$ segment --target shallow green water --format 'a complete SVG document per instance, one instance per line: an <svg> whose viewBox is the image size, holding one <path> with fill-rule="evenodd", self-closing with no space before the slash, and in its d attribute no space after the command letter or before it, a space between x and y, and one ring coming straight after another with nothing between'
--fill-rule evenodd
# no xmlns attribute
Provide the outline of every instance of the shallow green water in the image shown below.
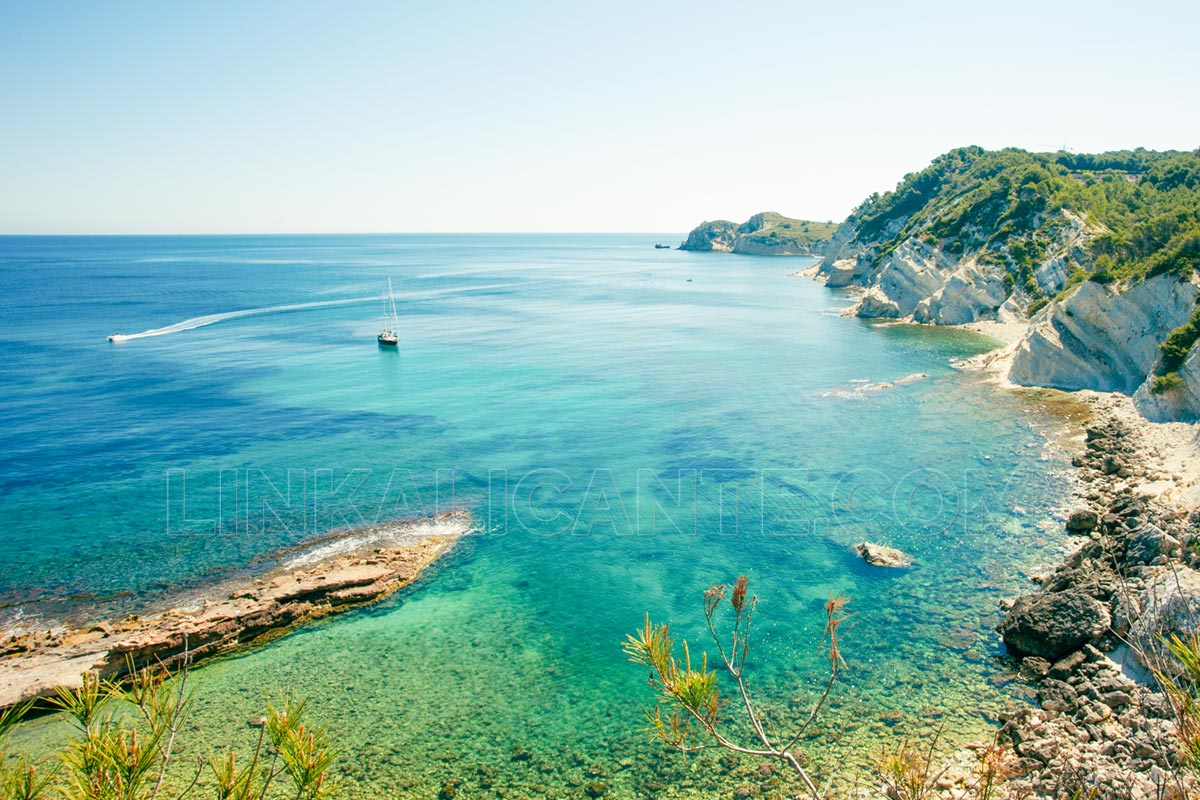
<svg viewBox="0 0 1200 800"><path fill-rule="evenodd" d="M784 725L822 684L821 606L831 591L849 594L857 616L843 646L849 668L809 748L818 772L871 760L881 744L943 724L958 736L983 731L1007 699L995 625L997 600L1021 588L1023 570L1047 561L1060 543L1040 530L1067 492L1062 458L1048 442L1063 424L1029 397L1004 392L950 368L949 359L986 351L993 343L966 332L868 324L832 312L846 300L810 281L787 277L799 262L651 250L654 236L555 237L246 237L102 242L54 257L97 271L77 336L148 329L206 313L376 294L389 273L401 291L402 346L396 354L375 348L375 303L256 315L76 354L38 339L37 323L60 299L18 308L7 367L26 387L2 409L24 438L8 442L23 457L0 497L8 533L39 546L7 555L4 591L28 615L129 609L243 568L255 557L330 527L463 506L474 511L479 530L417 585L375 608L338 617L194 673L199 703L193 722L207 742L254 738L244 722L284 687L311 697L312 714L338 734L342 780L354 797L432 797L456 779L460 796L576 797L597 781L612 797L728 794L740 783L771 784L752 764L664 753L641 733L646 677L624 660L619 643L647 612L693 642L701 640L700 593L745 571L762 599L750 672L761 701ZM917 568L896 573L866 567L847 548L865 538L911 551ZM55 443L63 436L94 443L68 492L48 487L46 477L67 462ZM928 377L876 392L855 388L916 373ZM54 418L45 407L74 395L75 419ZM188 507L165 494L186 471ZM40 721L23 734L27 743L40 741L54 723ZM198 535L209 517L219 521L218 535ZM81 610L82 596L108 598ZM126 288L113 274L134 271Z"/></svg>

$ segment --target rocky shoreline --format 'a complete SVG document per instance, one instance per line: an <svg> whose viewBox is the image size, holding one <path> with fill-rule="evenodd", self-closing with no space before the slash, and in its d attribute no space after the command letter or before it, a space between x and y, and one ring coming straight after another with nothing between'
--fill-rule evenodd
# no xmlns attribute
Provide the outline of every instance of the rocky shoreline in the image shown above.
<svg viewBox="0 0 1200 800"><path fill-rule="evenodd" d="M1140 416L1127 395L1080 392L1096 413L1086 432L1083 449L1072 461L1082 478L1081 505L1070 514L1066 530L1082 539L1077 549L1050 573L1036 578L1041 590L1009 602L999 630L1037 705L1005 714L996 741L1009 752L1004 790L1008 797L1155 798L1193 796L1197 787L1179 771L1175 710L1156 682L1152 668L1171 668L1160 644L1162 635L1195 633L1200 615L1200 565L1198 491L1195 427L1154 424ZM946 797L964 796L973 779L970 751L960 752L938 783Z"/></svg>
<svg viewBox="0 0 1200 800"><path fill-rule="evenodd" d="M1151 422L1130 394L1081 390L1071 394L1091 406L1093 417L1073 462L1080 480L1079 504L1066 521L1067 532L1082 540L1050 574L1036 577L1041 590L1007 602L999 630L1029 698L1037 704L1004 714L995 741L963 748L945 763L933 782L943 798L971 798L979 785L980 760L1006 754L1000 774L1008 780L993 797L1076 797L1139 800L1195 796L1200 786L1179 770L1176 711L1155 678L1153 669L1170 669L1170 658L1161 643L1163 636L1200 634L1200 426L1185 422ZM1002 347L953 364L958 369L981 372L1006 389L1026 389L1009 378L1015 360L1032 324L1011 317L1003 321L974 321L957 326L1000 340ZM816 267L794 276L821 279ZM842 312L854 314L858 304Z"/></svg>
<svg viewBox="0 0 1200 800"><path fill-rule="evenodd" d="M160 664L167 667L199 661L278 636L300 623L381 599L416 580L424 569L450 550L472 527L468 512L453 512L430 519L407 521L327 536L308 550L294 554L273 572L224 584L205 596L165 612L73 628L9 633L0 643L0 709L53 695L56 687L79 688L84 672L119 679L133 666Z"/></svg>

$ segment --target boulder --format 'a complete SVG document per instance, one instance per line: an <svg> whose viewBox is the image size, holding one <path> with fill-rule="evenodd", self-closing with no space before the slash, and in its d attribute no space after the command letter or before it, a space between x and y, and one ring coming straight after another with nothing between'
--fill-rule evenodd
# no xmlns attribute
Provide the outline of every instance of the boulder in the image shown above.
<svg viewBox="0 0 1200 800"><path fill-rule="evenodd" d="M1108 608L1084 592L1071 589L1061 592L1036 594L1020 598L1014 604L998 629L1008 647L1019 653L1053 659L1059 659L1108 632L1111 620Z"/></svg>
<svg viewBox="0 0 1200 800"><path fill-rule="evenodd" d="M1047 676L1051 669L1051 663L1045 659L1035 656L1028 656L1022 660L1020 671L1022 676L1031 682L1035 682Z"/></svg>
<svg viewBox="0 0 1200 800"><path fill-rule="evenodd" d="M1085 533L1093 530L1099 525L1099 519L1098 514L1094 511L1085 509L1081 509L1072 512L1069 517L1066 526L1068 531L1075 533Z"/></svg>
<svg viewBox="0 0 1200 800"><path fill-rule="evenodd" d="M863 542L853 545L853 549L857 555L869 564L874 566L898 568L911 566L912 560L910 556L897 549L868 542Z"/></svg>
<svg viewBox="0 0 1200 800"><path fill-rule="evenodd" d="M1177 554L1181 546L1179 541L1151 523L1145 523L1130 533L1126 541L1126 561L1135 564L1151 564L1157 559Z"/></svg>
<svg viewBox="0 0 1200 800"><path fill-rule="evenodd" d="M1072 713L1079 704L1078 692L1072 686L1060 680L1048 678L1042 681L1038 688L1038 697L1039 703L1044 710L1062 713Z"/></svg>
<svg viewBox="0 0 1200 800"><path fill-rule="evenodd" d="M1174 634L1184 638L1200 632L1200 573L1186 566L1179 565L1172 568L1164 568L1148 580L1137 604L1141 613L1130 625L1129 640L1140 662L1146 667L1161 670L1169 674L1176 674L1179 670L1177 662L1161 642Z"/></svg>
<svg viewBox="0 0 1200 800"><path fill-rule="evenodd" d="M855 309L855 314L860 317L869 318L897 318L901 316L900 306L883 292L879 287L873 286L863 295Z"/></svg>

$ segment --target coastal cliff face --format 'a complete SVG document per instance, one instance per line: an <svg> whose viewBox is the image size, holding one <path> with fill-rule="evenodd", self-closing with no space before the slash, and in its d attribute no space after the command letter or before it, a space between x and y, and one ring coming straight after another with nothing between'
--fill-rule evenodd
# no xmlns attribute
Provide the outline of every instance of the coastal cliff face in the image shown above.
<svg viewBox="0 0 1200 800"><path fill-rule="evenodd" d="M1173 275L1160 275L1124 288L1087 281L1061 300L1052 303L1038 313L1016 350L1008 378L1017 384L1068 389L1091 389L1132 394L1144 410L1154 407L1154 417L1173 417L1171 399L1153 393L1154 369L1160 359L1160 346L1170 332L1186 323L1192 315L1197 301L1196 286ZM1193 396L1200 382L1189 387L1188 395Z"/></svg>
<svg viewBox="0 0 1200 800"><path fill-rule="evenodd" d="M861 286L866 290L855 309L857 316L908 319L919 323L962 324L984 319L1017 318L1031 301L1031 290L1043 296L1059 292L1074 272L1081 269L1087 242L1099 231L1068 211L1059 211L1046 218L1028 221L1046 233L1039 257L1030 258L1024 269L1029 286L1024 292L1014 292L1016 271L1005 262L1005 257L992 250L973 248L959 236L942 238L923 230L892 236L886 245L863 239L850 220L843 227L852 226L835 237L819 268L830 286ZM904 228L909 218L892 219L882 233ZM983 230L971 229L964 232L969 240L986 238Z"/></svg>
<svg viewBox="0 0 1200 800"><path fill-rule="evenodd" d="M806 256L820 256L837 226L832 223L819 222L789 218L773 212L761 212L740 224L725 220L706 221L691 231L679 249L706 252L730 252L749 255Z"/></svg>
<svg viewBox="0 0 1200 800"><path fill-rule="evenodd" d="M1032 321L1013 358L1009 377L1014 383L1070 389L1091 389L1129 393L1146 416L1156 420L1200 419L1200 357L1191 350L1197 336L1181 334L1198 305L1196 271L1200 266L1200 153L1152 153L1144 150L1096 155L1046 154L964 148L939 157L926 170L905 177L894 192L868 197L834 233L818 270L830 287L860 287L861 293L852 312L861 317L897 319L930 324L963 324L981 320ZM1176 342L1174 358L1163 354L1169 338Z"/></svg>

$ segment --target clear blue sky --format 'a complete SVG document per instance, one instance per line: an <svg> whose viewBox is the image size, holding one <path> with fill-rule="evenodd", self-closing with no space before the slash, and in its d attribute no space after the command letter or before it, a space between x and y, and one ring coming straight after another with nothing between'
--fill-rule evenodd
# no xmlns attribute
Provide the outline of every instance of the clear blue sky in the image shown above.
<svg viewBox="0 0 1200 800"><path fill-rule="evenodd" d="M838 221L868 193L886 189L948 148L970 144L1087 151L1136 147L1190 149L1200 146L1200 12L1195 2L857 2L657 3L487 2L15 2L0 0L0 232L683 231L704 218L743 218L759 210Z"/></svg>

